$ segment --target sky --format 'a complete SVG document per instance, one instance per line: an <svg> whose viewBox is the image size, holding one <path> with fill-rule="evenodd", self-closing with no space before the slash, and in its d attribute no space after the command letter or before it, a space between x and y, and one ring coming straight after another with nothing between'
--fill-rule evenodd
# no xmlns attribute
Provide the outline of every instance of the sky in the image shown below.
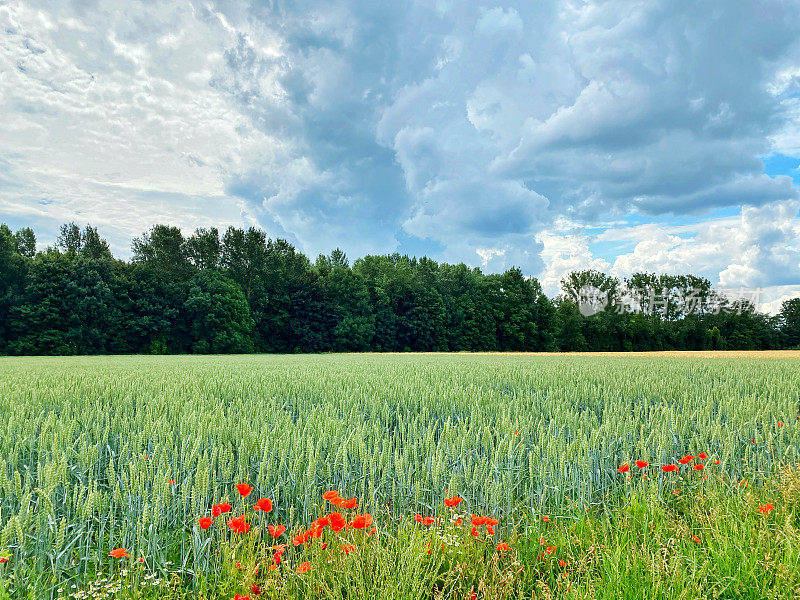
<svg viewBox="0 0 800 600"><path fill-rule="evenodd" d="M36 229L40 248L53 243L61 222L96 225L118 257L130 257L130 241L157 223L177 224L187 235L199 227L262 227L269 236L286 238L312 258L339 246L352 259L368 254L397 252L468 264L495 273L517 265L555 296L561 278L571 270L595 268L623 278L637 271L701 274L723 289L758 289L761 308L774 313L782 300L800 295L800 0L544 0L515 2L332 0L321 2L266 0L0 0L0 223Z"/></svg>

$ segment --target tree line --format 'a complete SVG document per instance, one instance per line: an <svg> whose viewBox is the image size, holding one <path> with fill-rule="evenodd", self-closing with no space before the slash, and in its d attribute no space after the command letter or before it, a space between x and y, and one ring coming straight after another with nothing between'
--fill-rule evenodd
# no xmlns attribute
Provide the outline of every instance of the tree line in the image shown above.
<svg viewBox="0 0 800 600"><path fill-rule="evenodd" d="M800 346L800 299L786 301L777 317L759 313L750 302L736 304L715 292L707 279L690 275L674 276L638 273L622 281L598 271L573 272L563 279L561 295L548 299L537 280L514 267L501 274L484 274L479 269L397 254L364 256L351 263L340 249L312 261L283 239L270 239L258 228L198 229L187 239L176 226L157 225L133 241L131 261L116 260L95 227L63 224L56 245L37 252L35 234L29 227L14 231L0 224L0 354L19 355L389 351L604 351L734 349L770 349ZM599 290L604 300L596 314L587 314L582 297L586 289Z"/></svg>

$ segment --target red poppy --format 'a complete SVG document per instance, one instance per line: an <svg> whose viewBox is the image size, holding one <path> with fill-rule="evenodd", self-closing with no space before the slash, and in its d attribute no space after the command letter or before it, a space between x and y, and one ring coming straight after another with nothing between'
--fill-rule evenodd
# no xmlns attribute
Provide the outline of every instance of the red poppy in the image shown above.
<svg viewBox="0 0 800 600"><path fill-rule="evenodd" d="M273 509L273 504L270 498L261 498L256 501L256 503L253 507L253 511L262 511L269 514Z"/></svg>
<svg viewBox="0 0 800 600"><path fill-rule="evenodd" d="M709 457L708 456L705 452L698 454L697 458L701 460L705 460Z"/></svg>
<svg viewBox="0 0 800 600"><path fill-rule="evenodd" d="M444 501L445 506L448 507L454 507L459 505L463 500L463 498L456 496L450 498L446 498Z"/></svg>
<svg viewBox="0 0 800 600"><path fill-rule="evenodd" d="M212 506L212 516L216 517L222 514L227 513L231 511L232 507L229 503L220 503Z"/></svg>
<svg viewBox="0 0 800 600"><path fill-rule="evenodd" d="M341 513L337 512L333 512L328 517L328 522L331 528L335 533L343 529L347 524L346 520Z"/></svg>
<svg viewBox="0 0 800 600"><path fill-rule="evenodd" d="M677 461L682 464L686 464L688 463L695 458L693 455L687 454Z"/></svg>
<svg viewBox="0 0 800 600"><path fill-rule="evenodd" d="M346 545L342 543L340 552L346 555L347 555L355 550L355 546L353 545Z"/></svg>
<svg viewBox="0 0 800 600"><path fill-rule="evenodd" d="M247 533L250 528L250 524L246 523L243 516L239 516L228 520L228 525L230 529L236 533Z"/></svg>
<svg viewBox="0 0 800 600"><path fill-rule="evenodd" d="M470 532L470 534L474 537L478 537L479 534L476 526L473 526Z"/></svg>
<svg viewBox="0 0 800 600"><path fill-rule="evenodd" d="M200 517L198 520L198 524L200 525L201 529L205 530L209 528L213 523L213 519L210 517Z"/></svg>
<svg viewBox="0 0 800 600"><path fill-rule="evenodd" d="M175 485L175 481L174 479L170 479L168 482L169 484L174 485Z"/></svg>
<svg viewBox="0 0 800 600"><path fill-rule="evenodd" d="M635 464L640 469L642 469L648 466L650 464L646 461L642 460L637 460Z"/></svg>
<svg viewBox="0 0 800 600"><path fill-rule="evenodd" d="M493 527L489 525L487 525L486 530L488 535L493 536L495 535L495 531Z"/></svg>
<svg viewBox="0 0 800 600"><path fill-rule="evenodd" d="M768 514L775 509L774 505L770 503L767 503L769 504L759 506L759 511L763 514Z"/></svg>
<svg viewBox="0 0 800 600"><path fill-rule="evenodd" d="M242 497L246 497L252 492L253 488L246 483L240 483L235 486L237 490Z"/></svg>
<svg viewBox="0 0 800 600"><path fill-rule="evenodd" d="M303 562L298 566L297 571L299 573L305 573L309 571L311 567L310 563L306 561L307 562Z"/></svg>
<svg viewBox="0 0 800 600"><path fill-rule="evenodd" d="M357 506L357 498L353 498L349 499L343 500L342 501L338 506L348 509L356 508Z"/></svg>
<svg viewBox="0 0 800 600"><path fill-rule="evenodd" d="M252 584L250 589L251 593L255 594L256 595L260 595L262 592L261 588L256 584Z"/></svg>
<svg viewBox="0 0 800 600"><path fill-rule="evenodd" d="M294 546L299 546L306 542L306 537L303 533L298 535L294 536L292 542Z"/></svg>
<svg viewBox="0 0 800 600"><path fill-rule="evenodd" d="M458 518L454 523L454 524L456 527L460 527L463 523L463 519L462 518Z"/></svg>
<svg viewBox="0 0 800 600"><path fill-rule="evenodd" d="M423 519L422 515L418 513L416 515L415 513L414 519L417 523L421 523Z"/></svg>
<svg viewBox="0 0 800 600"><path fill-rule="evenodd" d="M618 467L618 469L617 469L619 473L625 473L629 471L630 470L630 466L626 463Z"/></svg>
<svg viewBox="0 0 800 600"><path fill-rule="evenodd" d="M116 548L110 551L109 554L110 557L118 558L129 557L129 554L125 548L119 547L121 548Z"/></svg>
<svg viewBox="0 0 800 600"><path fill-rule="evenodd" d="M566 562L564 559L560 559L558 563L559 567L565 567L567 563Z"/></svg>
<svg viewBox="0 0 800 600"><path fill-rule="evenodd" d="M555 546L548 546L545 551L545 553L549 555L554 553L556 549Z"/></svg>
<svg viewBox="0 0 800 600"><path fill-rule="evenodd" d="M692 539L695 543L700 544L701 542L701 538L696 535L694 535L693 534Z"/></svg>
<svg viewBox="0 0 800 600"><path fill-rule="evenodd" d="M476 527L478 527L482 525L485 525L487 521L487 517L475 516L477 515L472 515L471 520L472 525Z"/></svg>
<svg viewBox="0 0 800 600"><path fill-rule="evenodd" d="M700 471L698 470L702 470L705 468L703 464L696 464L693 466L693 470Z"/></svg>
<svg viewBox="0 0 800 600"><path fill-rule="evenodd" d="M510 546L505 542L501 542L501 543L497 545L497 551L507 551L511 550Z"/></svg>
<svg viewBox="0 0 800 600"><path fill-rule="evenodd" d="M543 516L542 519L542 521L546 523L550 521L549 516Z"/></svg>
<svg viewBox="0 0 800 600"><path fill-rule="evenodd" d="M495 526L499 525L499 520L491 517L486 517L486 524L489 526Z"/></svg>
<svg viewBox="0 0 800 600"><path fill-rule="evenodd" d="M350 526L355 529L365 529L370 527L373 522L373 518L371 514L367 513L362 515L358 515L351 521Z"/></svg>
<svg viewBox="0 0 800 600"><path fill-rule="evenodd" d="M421 524L424 526L428 526L432 525L435 521L435 517L426 517L422 519Z"/></svg>
<svg viewBox="0 0 800 600"><path fill-rule="evenodd" d="M280 537L284 533L286 529L286 525L277 525L279 526L268 525L268 530L271 536L274 538Z"/></svg>
<svg viewBox="0 0 800 600"><path fill-rule="evenodd" d="M339 492L335 490L331 490L324 493L323 496L324 499L329 501L335 498L339 497Z"/></svg>
<svg viewBox="0 0 800 600"><path fill-rule="evenodd" d="M248 596L244 596L237 593L234 596L234 600L250 600L250 597Z"/></svg>
<svg viewBox="0 0 800 600"><path fill-rule="evenodd" d="M667 472L673 472L678 471L678 466L673 464L669 464L671 465L664 465L661 467L662 471Z"/></svg>
<svg viewBox="0 0 800 600"><path fill-rule="evenodd" d="M373 535L377 533L377 528L373 526L371 530L368 532L367 536L370 537Z"/></svg>

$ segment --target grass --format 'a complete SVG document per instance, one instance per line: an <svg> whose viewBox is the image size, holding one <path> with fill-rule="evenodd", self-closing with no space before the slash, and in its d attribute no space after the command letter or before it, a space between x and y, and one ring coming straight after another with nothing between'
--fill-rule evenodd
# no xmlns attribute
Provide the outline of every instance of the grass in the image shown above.
<svg viewBox="0 0 800 600"><path fill-rule="evenodd" d="M23 598L63 597L99 579L100 590L118 580L121 562L107 557L111 547L127 547L133 557L116 598L228 598L248 592L234 562L267 564L269 539L258 524L240 540L225 531L200 531L195 522L216 502L238 498L233 485L244 480L254 485L253 497L271 497L276 507L268 519L297 528L320 516L322 491L336 487L376 515L380 533L343 558L335 535L329 541L330 562L311 556L314 569L299 575L293 546L260 597L381 598L467 597L471 589L481 598L552 597L584 598L797 597L797 471L778 469L798 463L800 370L791 358L627 357L621 358L478 355L353 355L349 356L28 358L0 360L0 547L9 560L0 569L0 594ZM430 556L425 545L444 530L422 528L409 517L415 513L448 515L441 503L448 490L464 497L461 512L496 515L502 522L494 539L475 541L465 527L457 561L433 542ZM700 450L709 453L706 471L664 475L656 467ZM652 463L650 478L617 473L618 465L640 459ZM540 561L542 536L557 550ZM770 501L777 509L765 516L757 508ZM510 552L495 552L499 540L509 541ZM150 573L147 587L135 582Z"/></svg>

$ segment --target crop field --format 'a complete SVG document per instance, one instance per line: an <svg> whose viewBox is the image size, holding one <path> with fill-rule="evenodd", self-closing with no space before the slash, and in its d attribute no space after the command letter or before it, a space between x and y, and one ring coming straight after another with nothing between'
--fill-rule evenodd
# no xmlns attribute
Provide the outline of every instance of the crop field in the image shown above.
<svg viewBox="0 0 800 600"><path fill-rule="evenodd" d="M724 597L797 597L800 544L800 476L791 468L800 461L800 360L787 353L775 357L645 356L373 355L42 358L0 359L0 558L0 598L148 598L148 581L158 598L310 597L341 598L669 597L665 581L686 585L676 598L714 592ZM332 509L321 495L331 489L358 500L343 542L334 536L337 560L293 559L293 553L312 544L313 535L294 546L290 540ZM248 532L229 525L212 506L224 503L247 520ZM499 522L494 535L470 530L470 515L488 515ZM458 518L466 519L458 561L449 561L443 540L459 538ZM488 566L485 572L466 574L466 556ZM361 556L360 568L340 564L351 548ZM270 498L270 510L252 512L258 498ZM614 583L626 569L642 580ZM766 570L774 579L742 585ZM287 526L286 533L267 532L266 524ZM203 516L217 519L208 530L197 522ZM287 544L275 561L273 542ZM381 593L370 594L366 571ZM441 504L448 497L461 498L453 508ZM414 515L431 518L427 530Z"/></svg>

